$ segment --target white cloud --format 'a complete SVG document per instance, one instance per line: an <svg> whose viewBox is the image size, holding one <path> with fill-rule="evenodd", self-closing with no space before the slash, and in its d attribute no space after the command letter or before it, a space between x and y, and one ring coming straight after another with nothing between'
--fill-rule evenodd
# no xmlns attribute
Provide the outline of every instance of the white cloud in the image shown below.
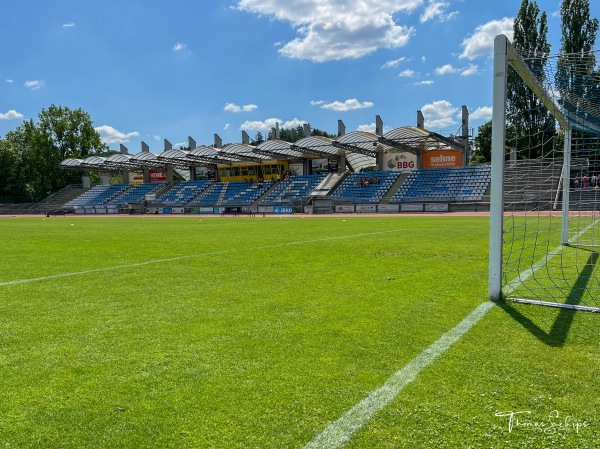
<svg viewBox="0 0 600 449"><path fill-rule="evenodd" d="M435 69L435 74L439 76L458 73L462 76L468 76L476 74L478 71L478 66L475 64L469 64L469 67L457 68L450 64L447 64L442 66Z"/></svg>
<svg viewBox="0 0 600 449"><path fill-rule="evenodd" d="M420 109L425 119L425 126L427 129L436 128L443 128L457 124L455 117L460 110L459 108L455 107L449 102L445 100L439 100L425 105Z"/></svg>
<svg viewBox="0 0 600 449"><path fill-rule="evenodd" d="M107 125L103 125L95 128L95 129L100 135L102 142L109 144L118 144L125 143L129 141L131 137L135 137L140 135L140 133L136 131L128 133L123 133L112 127Z"/></svg>
<svg viewBox="0 0 600 449"><path fill-rule="evenodd" d="M431 85L435 83L434 82L433 80L422 80L424 81L415 82L414 85L417 86Z"/></svg>
<svg viewBox="0 0 600 449"><path fill-rule="evenodd" d="M458 69L454 67L450 64L447 64L442 66L435 69L435 73L436 75L440 75L453 74L458 72Z"/></svg>
<svg viewBox="0 0 600 449"><path fill-rule="evenodd" d="M14 83L14 80L10 79L6 79L6 83L10 84Z"/></svg>
<svg viewBox="0 0 600 449"><path fill-rule="evenodd" d="M462 69L460 76L470 76L475 74L478 73L478 66L474 64L470 64L469 67Z"/></svg>
<svg viewBox="0 0 600 449"><path fill-rule="evenodd" d="M24 117L23 114L19 113L15 110L9 110L8 112L4 113L0 113L0 120L9 120L20 119Z"/></svg>
<svg viewBox="0 0 600 449"><path fill-rule="evenodd" d="M26 81L24 84L24 86L33 90L37 90L43 87L44 87L45 83L43 80L29 80L31 81Z"/></svg>
<svg viewBox="0 0 600 449"><path fill-rule="evenodd" d="M183 43L177 42L173 45L172 50L172 51L176 52L180 52L185 50L187 47L187 45Z"/></svg>
<svg viewBox="0 0 600 449"><path fill-rule="evenodd" d="M280 128L290 129L298 127L308 123L308 121L300 120L296 118L289 120L280 125L282 127Z"/></svg>
<svg viewBox="0 0 600 449"><path fill-rule="evenodd" d="M397 59L388 61L380 67L383 69L392 68L393 68L397 67L400 63L405 61L408 58L404 57L402 57Z"/></svg>
<svg viewBox="0 0 600 449"><path fill-rule="evenodd" d="M229 122L228 124L227 122L224 126L224 130L228 130L230 126Z"/></svg>
<svg viewBox="0 0 600 449"><path fill-rule="evenodd" d="M430 0L424 11L420 17L420 22L424 23L428 21L436 19L441 22L446 21L452 19L458 15L457 10L446 14L446 10L451 5L447 2Z"/></svg>
<svg viewBox="0 0 600 449"><path fill-rule="evenodd" d="M375 134L376 130L376 125L374 122L370 124L362 124L358 126L356 130L358 131L369 132ZM391 130L391 128L387 126L384 125L383 133L385 134L387 132Z"/></svg>
<svg viewBox="0 0 600 449"><path fill-rule="evenodd" d="M249 112L254 110L258 108L258 106L253 104L249 104L241 106L237 105L233 103L226 103L226 104L224 108L225 111L237 113L242 112Z"/></svg>
<svg viewBox="0 0 600 449"><path fill-rule="evenodd" d="M376 128L376 124L374 123L370 123L372 124L363 124L358 126L356 130L359 131L374 133L375 133Z"/></svg>
<svg viewBox="0 0 600 449"><path fill-rule="evenodd" d="M313 100L308 103L312 106L316 106L321 105L325 103L323 100L319 100L317 101Z"/></svg>
<svg viewBox="0 0 600 449"><path fill-rule="evenodd" d="M495 37L500 34L505 34L511 41L513 36L513 28L514 18L505 18L498 20L494 20L482 25L478 26L472 35L464 39L462 43L463 51L459 57L465 59L473 60L480 57L492 56Z"/></svg>
<svg viewBox="0 0 600 449"><path fill-rule="evenodd" d="M275 128L278 123L280 128L290 129L295 128L309 122L301 120L296 118L283 122L278 118L269 118L263 121L246 121L240 126L240 130L251 131L265 131L267 132L271 130L271 128Z"/></svg>
<svg viewBox="0 0 600 449"><path fill-rule="evenodd" d="M422 6L423 0L305 0L238 0L236 9L273 18L288 23L296 30L298 37L286 43L279 49L279 53L287 58L304 59L319 62L359 58L383 48L392 49L406 45L416 30L412 27L403 25L396 22L397 13L409 13Z"/></svg>
<svg viewBox="0 0 600 449"><path fill-rule="evenodd" d="M159 135L153 135L153 139L158 142L159 141L161 140L161 136Z"/></svg>
<svg viewBox="0 0 600 449"><path fill-rule="evenodd" d="M63 30L64 29L68 29L73 28L75 27L75 23L73 22L69 22L71 23L66 23L62 25Z"/></svg>
<svg viewBox="0 0 600 449"><path fill-rule="evenodd" d="M368 108L373 107L374 103L366 101L365 102L361 102L356 99L348 99L343 102L337 101L332 102L321 105L321 108L325 109L329 109L335 111L347 111Z"/></svg>
<svg viewBox="0 0 600 449"><path fill-rule="evenodd" d="M487 107L480 107L478 108L473 112L469 114L469 119L476 120L487 120L491 119L492 115L492 109L494 109L490 106L485 106Z"/></svg>
<svg viewBox="0 0 600 449"><path fill-rule="evenodd" d="M415 70L407 69L401 72L400 72L398 76L400 77L404 77L409 78L414 77L416 74Z"/></svg>

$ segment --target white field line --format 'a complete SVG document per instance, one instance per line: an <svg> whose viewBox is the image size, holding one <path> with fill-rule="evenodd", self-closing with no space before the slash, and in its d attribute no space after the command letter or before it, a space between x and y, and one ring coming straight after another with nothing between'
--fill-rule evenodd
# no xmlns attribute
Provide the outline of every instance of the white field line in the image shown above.
<svg viewBox="0 0 600 449"><path fill-rule="evenodd" d="M404 387L413 381L420 372L445 352L467 332L495 305L490 301L481 304L456 326L447 332L409 363L390 377L384 384L375 390L331 424L303 448L306 449L331 449L340 447L377 412L382 409L394 399Z"/></svg>
<svg viewBox="0 0 600 449"><path fill-rule="evenodd" d="M326 237L316 239L287 242L278 244L266 245L249 248L243 248L179 256L168 258L145 261L108 267L85 270L74 272L61 273L33 278L27 278L10 281L0 282L0 287L50 280L61 278L111 271L118 271L123 269L132 268L175 261L211 256L222 255L239 252L249 251L282 247L305 244L344 239L356 238L370 236L381 235L396 232L417 231L417 229L409 229L405 228L392 230L341 236Z"/></svg>
<svg viewBox="0 0 600 449"><path fill-rule="evenodd" d="M365 425L375 413L387 406L402 390L406 386L415 379L420 372L446 351L465 334L493 307L494 303L490 301L480 305L455 327L447 332L408 364L391 376L382 386L375 390L326 428L304 447L304 449L333 449L338 448L347 442L353 434ZM521 273L507 285L503 291L508 294L506 290L512 292L552 258L562 251L563 246L559 245L546 256L531 267ZM573 239L577 239L600 220L596 220L576 235Z"/></svg>

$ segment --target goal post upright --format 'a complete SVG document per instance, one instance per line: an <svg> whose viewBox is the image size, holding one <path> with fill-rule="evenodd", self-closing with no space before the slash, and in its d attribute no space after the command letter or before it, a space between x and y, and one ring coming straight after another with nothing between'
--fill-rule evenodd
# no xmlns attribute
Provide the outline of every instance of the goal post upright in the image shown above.
<svg viewBox="0 0 600 449"><path fill-rule="evenodd" d="M571 141L572 133L571 126L567 125L564 132L564 149L563 158L562 181L562 231L561 240L563 246L568 245L569 241L569 224L570 182L571 154Z"/></svg>
<svg viewBox="0 0 600 449"><path fill-rule="evenodd" d="M492 129L491 168L490 227L488 289L489 300L496 301L501 299L502 279L503 216L504 204L504 190L503 186L505 151L505 133L508 61L507 63L508 40L505 35L500 35L495 38L494 45L494 63Z"/></svg>

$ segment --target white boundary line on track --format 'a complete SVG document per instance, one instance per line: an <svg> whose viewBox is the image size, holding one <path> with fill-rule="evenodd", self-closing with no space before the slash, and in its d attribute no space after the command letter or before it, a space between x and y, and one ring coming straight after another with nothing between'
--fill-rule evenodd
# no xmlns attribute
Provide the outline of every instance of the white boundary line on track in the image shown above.
<svg viewBox="0 0 600 449"><path fill-rule="evenodd" d="M302 449L334 449L338 448L347 442L355 432L362 428L371 418L375 414L386 406L409 384L415 379L420 372L432 363L471 329L490 309L494 307L496 303L489 301L481 304L457 325L443 335L414 359L394 374L382 385L328 426ZM550 260L562 251L563 246L559 245L529 269L525 270L509 283L506 286L513 291ZM574 237L577 238L589 229L594 222Z"/></svg>
<svg viewBox="0 0 600 449"><path fill-rule="evenodd" d="M396 232L411 231L415 231L419 229L400 228L392 230L341 236L328 237L316 239L291 242L253 247L219 251L166 258L109 267L99 268L74 272L63 273L33 278L20 279L11 281L0 282L0 287L37 282L62 278L124 269L175 261L190 259L209 256L221 255L239 252L274 248L320 242L361 237L380 235Z"/></svg>

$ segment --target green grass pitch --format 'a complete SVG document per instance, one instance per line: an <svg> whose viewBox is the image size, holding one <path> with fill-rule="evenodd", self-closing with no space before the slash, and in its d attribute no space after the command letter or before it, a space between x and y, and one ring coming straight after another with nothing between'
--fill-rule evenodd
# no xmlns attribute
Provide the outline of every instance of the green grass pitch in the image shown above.
<svg viewBox="0 0 600 449"><path fill-rule="evenodd" d="M487 296L488 217L363 217L357 216L290 218L145 217L141 218L76 217L0 219L0 448L303 448L332 423L414 359L472 312ZM352 434L343 448L596 448L600 446L600 317L596 314L501 303L493 307L458 341L422 371L395 398Z"/></svg>

